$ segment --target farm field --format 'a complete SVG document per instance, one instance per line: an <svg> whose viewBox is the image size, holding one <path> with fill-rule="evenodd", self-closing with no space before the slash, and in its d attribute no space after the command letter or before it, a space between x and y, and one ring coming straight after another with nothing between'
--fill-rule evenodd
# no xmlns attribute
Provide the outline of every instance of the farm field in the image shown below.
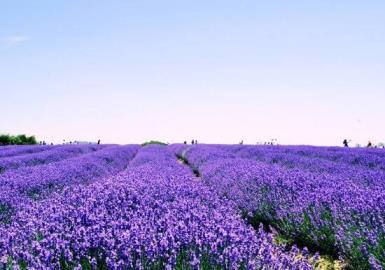
<svg viewBox="0 0 385 270"><path fill-rule="evenodd" d="M304 146L273 146L184 144L158 145L88 145L31 146L9 146L0 148L0 269L381 269L385 268L385 149L364 149Z"/></svg>

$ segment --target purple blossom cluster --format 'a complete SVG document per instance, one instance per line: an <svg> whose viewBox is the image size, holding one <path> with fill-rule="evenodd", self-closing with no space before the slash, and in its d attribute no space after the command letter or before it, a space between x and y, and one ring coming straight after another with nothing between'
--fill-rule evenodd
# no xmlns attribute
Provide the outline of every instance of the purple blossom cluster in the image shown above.
<svg viewBox="0 0 385 270"><path fill-rule="evenodd" d="M219 197L216 192L194 176L188 167L178 163L174 155L167 147L157 146L148 146L140 149L127 168L114 176L101 178L87 185L68 184L72 181L64 181L64 189L41 201L32 201L19 211L10 224L0 226L0 260L3 267L19 269L23 268L38 269L235 269L311 269L306 253L294 247L287 251L273 243L272 235L265 232L261 227L256 231L241 218L233 202Z"/></svg>
<svg viewBox="0 0 385 270"><path fill-rule="evenodd" d="M85 184L91 181L94 181L100 178L112 175L126 168L129 162L135 155L139 148L137 145L129 145L125 146L117 146L97 147L102 149L75 157L52 163L30 167L25 167L8 171L0 175L0 183L1 187L0 194L0 221L4 221L8 222L13 215L32 200L38 200L46 197L53 192L69 185L78 184Z"/></svg>
<svg viewBox="0 0 385 270"><path fill-rule="evenodd" d="M353 269L369 269L375 265L385 267L385 193L383 189L385 180L381 165L384 160L382 151L354 151L349 158L349 149L321 149L305 147L286 147L203 145L189 146L172 145L168 148L184 159L194 170L198 170L204 183L217 191L219 195L234 202L243 213L248 221L255 224L262 223L274 226L280 233L303 245L336 256L341 256ZM356 164L351 160L361 160ZM375 164L370 166L369 160Z"/></svg>
<svg viewBox="0 0 385 270"><path fill-rule="evenodd" d="M103 145L67 145L63 146L53 147L48 150L39 152L32 154L26 154L0 158L0 173L7 171L7 170L16 169L20 167L34 166L39 165L55 162L90 152L98 150L104 147Z"/></svg>

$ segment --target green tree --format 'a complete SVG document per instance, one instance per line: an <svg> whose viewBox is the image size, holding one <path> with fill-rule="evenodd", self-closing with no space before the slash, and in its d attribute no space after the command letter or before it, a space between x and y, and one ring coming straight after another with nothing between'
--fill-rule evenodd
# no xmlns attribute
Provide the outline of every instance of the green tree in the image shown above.
<svg viewBox="0 0 385 270"><path fill-rule="evenodd" d="M17 136L6 134L0 134L0 145L28 145L37 144L37 142L35 136L29 136L29 137L24 134L17 135Z"/></svg>

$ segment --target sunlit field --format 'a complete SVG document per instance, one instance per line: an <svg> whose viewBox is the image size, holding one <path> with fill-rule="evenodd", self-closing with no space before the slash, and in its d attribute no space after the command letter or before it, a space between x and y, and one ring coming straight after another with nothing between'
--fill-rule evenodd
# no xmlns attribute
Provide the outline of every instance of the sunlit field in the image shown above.
<svg viewBox="0 0 385 270"><path fill-rule="evenodd" d="M2 269L345 269L381 269L385 264L385 226L385 149L298 146L177 144L165 145L79 145L0 146L0 256Z"/></svg>

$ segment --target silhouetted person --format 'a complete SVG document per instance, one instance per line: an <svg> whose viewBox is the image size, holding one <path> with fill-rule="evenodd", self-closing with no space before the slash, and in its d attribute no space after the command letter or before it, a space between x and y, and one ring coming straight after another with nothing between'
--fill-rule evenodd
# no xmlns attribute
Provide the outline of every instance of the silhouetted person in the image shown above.
<svg viewBox="0 0 385 270"><path fill-rule="evenodd" d="M186 140L185 142L184 140L184 144L187 144Z"/></svg>
<svg viewBox="0 0 385 270"><path fill-rule="evenodd" d="M372 145L371 141L368 141L367 147L369 148L373 146Z"/></svg>
<svg viewBox="0 0 385 270"><path fill-rule="evenodd" d="M192 140L191 144L194 144L194 140Z"/></svg>
<svg viewBox="0 0 385 270"><path fill-rule="evenodd" d="M99 146L100 142L100 138L97 143Z"/></svg>
<svg viewBox="0 0 385 270"><path fill-rule="evenodd" d="M241 140L240 145L243 145L243 140Z"/></svg>
<svg viewBox="0 0 385 270"><path fill-rule="evenodd" d="M343 142L344 147L348 147L348 142L345 138Z"/></svg>
<svg viewBox="0 0 385 270"><path fill-rule="evenodd" d="M198 144L198 142L199 141L195 140L195 144Z"/></svg>

